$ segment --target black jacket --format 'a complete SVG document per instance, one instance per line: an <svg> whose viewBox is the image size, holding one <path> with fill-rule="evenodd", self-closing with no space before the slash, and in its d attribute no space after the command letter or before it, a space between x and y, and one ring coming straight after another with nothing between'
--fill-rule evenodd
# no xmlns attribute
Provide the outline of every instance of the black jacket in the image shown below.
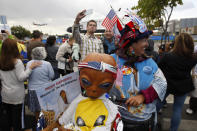
<svg viewBox="0 0 197 131"><path fill-rule="evenodd" d="M194 67L197 62L197 58L188 58L181 56L179 56L171 52L164 55L159 63L159 66L164 74L166 78L167 82L167 91L172 94L177 95L183 95L193 90L194 88L193 81L192 83L191 71L192 67Z"/></svg>

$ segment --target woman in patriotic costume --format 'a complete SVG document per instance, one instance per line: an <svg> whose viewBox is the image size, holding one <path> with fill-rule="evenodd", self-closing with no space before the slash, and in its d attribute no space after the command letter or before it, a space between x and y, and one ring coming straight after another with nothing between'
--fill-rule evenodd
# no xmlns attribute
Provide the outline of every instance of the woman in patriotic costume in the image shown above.
<svg viewBox="0 0 197 131"><path fill-rule="evenodd" d="M116 82L116 86L111 90L111 95L115 96L119 99L126 99L126 102L121 104L119 109L123 122L125 131L129 130L136 131L150 131L154 126L154 121L156 109L156 104L157 100L163 100L166 92L166 87L167 85L166 80L162 72L152 58L147 57L144 50L148 45L148 41L147 43L148 38L152 33L152 31L148 31L144 23L137 15L129 14L131 21L125 25L125 28L121 30L121 38L119 44L120 48L118 50L117 54L112 54L117 63L118 69Z"/></svg>

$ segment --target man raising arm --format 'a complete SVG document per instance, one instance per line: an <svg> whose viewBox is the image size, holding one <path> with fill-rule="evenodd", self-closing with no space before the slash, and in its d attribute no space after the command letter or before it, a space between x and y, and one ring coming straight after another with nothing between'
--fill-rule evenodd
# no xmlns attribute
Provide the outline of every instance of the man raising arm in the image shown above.
<svg viewBox="0 0 197 131"><path fill-rule="evenodd" d="M84 18L86 16L85 14L86 10L81 11L83 12L78 13L78 14L75 19L75 21L73 27L73 32L72 32L74 39L75 37L76 43L78 43L80 46L80 51L82 59L83 60L87 54L94 52L100 53L104 53L102 41L95 36L94 33L95 33L97 28L97 24L95 20L91 20L87 22L87 33L84 35L80 34L79 29L79 27L80 23L79 25L80 20Z"/></svg>

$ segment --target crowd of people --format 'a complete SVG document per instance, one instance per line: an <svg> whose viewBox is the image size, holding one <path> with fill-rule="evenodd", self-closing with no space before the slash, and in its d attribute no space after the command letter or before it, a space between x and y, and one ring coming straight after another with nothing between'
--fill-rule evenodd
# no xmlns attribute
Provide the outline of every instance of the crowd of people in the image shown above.
<svg viewBox="0 0 197 131"><path fill-rule="evenodd" d="M27 97L28 103L28 108L35 113L35 118L37 121L41 110L36 93L36 89L62 76L78 71L80 72L80 82L82 89L82 98L88 97L92 99L96 99L102 97L104 93L108 93L110 97L114 97L120 100L126 100L122 102L113 100L111 106L115 108L113 104L119 105L117 112L119 112L123 123L123 130L126 131L130 130L135 131L152 131L157 130L156 125L157 114L166 103L166 97L170 94L174 95L173 112L171 122L170 131L177 131L181 120L181 114L186 97L191 94L190 105L186 112L193 115L197 109L197 94L195 89L197 81L197 49L191 36L186 33L180 33L172 43L168 43L164 45L160 45L158 52L154 51L154 41L148 38L153 32L148 30L143 22L139 25L133 20L127 23L121 32L121 36L119 41L115 38L113 30L106 29L103 38L98 38L94 35L97 29L97 23L94 19L87 22L87 30L86 34L81 34L79 30L80 22L85 16L85 9L77 14L72 29L72 36L60 46L56 45L56 36L49 36L45 44L42 41L43 34L37 30L33 31L32 35L32 39L24 44L22 44L14 37L6 31L7 37L0 35L0 59L1 103L1 113L5 113L8 121L7 126L0 124L2 129L8 131L21 131L22 127L22 122L21 117L24 112L23 105L25 98L25 92L24 81L28 81L27 87L28 93ZM109 75L105 69L101 72L97 72L98 68L90 64L89 67L77 68L81 66L80 62L91 62L100 63L103 61L108 65L102 68L108 69L111 65L114 69L116 65L116 71L111 71ZM70 114L66 111L55 124L60 125L65 124L65 122L70 120L65 116ZM77 126L81 127L80 122L73 121ZM104 129L108 130L110 126L106 125ZM101 80L106 79L105 83ZM88 129L94 129L94 126ZM92 85L96 84L96 88ZM101 99L106 102L105 99Z"/></svg>

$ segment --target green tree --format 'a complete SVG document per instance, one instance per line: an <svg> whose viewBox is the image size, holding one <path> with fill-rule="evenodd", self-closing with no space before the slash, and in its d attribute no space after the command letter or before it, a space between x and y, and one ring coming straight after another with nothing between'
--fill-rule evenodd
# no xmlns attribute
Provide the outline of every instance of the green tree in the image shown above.
<svg viewBox="0 0 197 131"><path fill-rule="evenodd" d="M19 25L20 26L12 26L11 29L12 34L15 36L19 39L24 39L26 37L31 37L31 32L23 27Z"/></svg>
<svg viewBox="0 0 197 131"><path fill-rule="evenodd" d="M152 30L155 27L161 27L163 34L162 32L162 37L165 36L165 41L164 41L166 44L166 40L168 24L170 20L174 7L178 6L176 5L181 5L183 4L182 0L139 0L137 6L132 7L132 9L136 9L138 12L137 14L144 19L146 23L148 28L151 27L152 27ZM162 41L161 39L161 43L162 45Z"/></svg>

